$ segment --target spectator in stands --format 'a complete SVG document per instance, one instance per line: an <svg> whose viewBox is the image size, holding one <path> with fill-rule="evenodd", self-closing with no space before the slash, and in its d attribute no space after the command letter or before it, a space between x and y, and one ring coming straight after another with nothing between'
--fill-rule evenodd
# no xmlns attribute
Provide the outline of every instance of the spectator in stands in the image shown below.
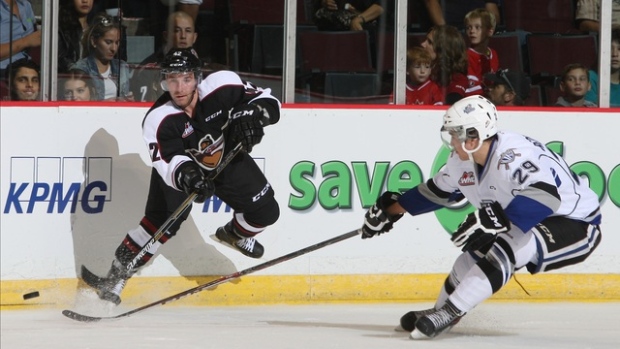
<svg viewBox="0 0 620 349"><path fill-rule="evenodd" d="M620 107L620 27L616 27L612 29L611 40L611 60L610 83L610 107ZM592 87L586 95L586 100L590 101L599 104L599 92L598 88L599 82L599 76L595 71L591 70L589 72L589 78Z"/></svg>
<svg viewBox="0 0 620 349"><path fill-rule="evenodd" d="M11 72L7 79L10 83L10 100L15 101L34 101L39 100L40 88L40 67L34 61L24 58L13 62L7 72Z"/></svg>
<svg viewBox="0 0 620 349"><path fill-rule="evenodd" d="M440 86L445 104L450 105L466 96L466 89L468 85L467 74L467 67L468 63L467 52L467 47L461 34L456 27L445 25L433 27L428 33L426 39L421 45L430 55L433 60L432 80Z"/></svg>
<svg viewBox="0 0 620 349"><path fill-rule="evenodd" d="M0 0L0 76L4 77L8 73L4 72L9 64L23 58L30 59L27 50L31 48L37 48L41 46L41 31L36 30L36 19L30 2L26 0Z"/></svg>
<svg viewBox="0 0 620 349"><path fill-rule="evenodd" d="M421 47L414 47L407 50L406 97L406 104L423 105L439 105L443 104L443 95L440 88L435 82L431 80L432 63L432 59L429 53Z"/></svg>
<svg viewBox="0 0 620 349"><path fill-rule="evenodd" d="M464 25L463 20L468 12L478 8L483 8L493 14L497 23L500 23L500 13L498 4L500 0L415 0L409 2L409 11L414 14L419 22L419 31L428 31L432 26L441 25L451 25L464 30Z"/></svg>
<svg viewBox="0 0 620 349"><path fill-rule="evenodd" d="M170 14L167 19L167 30L163 32L163 44L161 48L141 62L139 67L134 73L132 80L132 85L133 93L137 101L146 102L154 101L164 93L160 85L160 71L157 64L162 61L166 53L173 48L189 48L193 46L197 38L194 22L191 16L181 10Z"/></svg>
<svg viewBox="0 0 620 349"><path fill-rule="evenodd" d="M96 90L91 76L85 71L78 69L72 69L64 74L59 74L58 78L61 82L60 87L61 98L68 101L90 101L94 99L96 95Z"/></svg>
<svg viewBox="0 0 620 349"><path fill-rule="evenodd" d="M352 0L348 1L334 0L319 0L317 5L318 9L315 13L314 18L315 23L320 30L338 31L349 30L358 31L366 29L378 19L383 14L384 10L380 0Z"/></svg>
<svg viewBox="0 0 620 349"><path fill-rule="evenodd" d="M600 22L601 0L577 0L575 18L578 29L585 32L600 32ZM612 26L620 26L620 1L614 0L616 1L612 1Z"/></svg>
<svg viewBox="0 0 620 349"><path fill-rule="evenodd" d="M61 73L67 72L70 66L83 57L81 43L82 34L88 29L88 17L92 10L94 0L61 0L59 8L59 30L58 53L58 71Z"/></svg>
<svg viewBox="0 0 620 349"><path fill-rule="evenodd" d="M469 85L467 91L467 95L476 94L483 94L483 77L489 73L493 73L499 69L499 59L496 51L488 46L489 42L489 38L493 35L496 25L495 16L490 12L483 8L479 8L471 11L465 17L464 23L465 25L465 32L469 41L468 58L468 75Z"/></svg>
<svg viewBox="0 0 620 349"><path fill-rule="evenodd" d="M580 63L568 64L563 71L559 87L562 94L558 99L555 105L557 106L572 107L597 107L598 104L585 100L585 95L591 88L591 86L588 75L588 68L584 65Z"/></svg>
<svg viewBox="0 0 620 349"><path fill-rule="evenodd" d="M523 106L525 100L529 97L531 86L531 80L525 73L516 71L511 71L507 69L501 69L496 72L485 75L484 79L486 90L486 96L497 106Z"/></svg>
<svg viewBox="0 0 620 349"><path fill-rule="evenodd" d="M120 39L120 26L109 15L101 14L95 17L92 24L84 34L82 40L82 45L85 51L86 57L81 59L71 67L88 72L93 79L97 94L95 100L118 101L133 101L133 95L130 90L129 77L129 69L126 62L118 59L114 58L118 51Z"/></svg>

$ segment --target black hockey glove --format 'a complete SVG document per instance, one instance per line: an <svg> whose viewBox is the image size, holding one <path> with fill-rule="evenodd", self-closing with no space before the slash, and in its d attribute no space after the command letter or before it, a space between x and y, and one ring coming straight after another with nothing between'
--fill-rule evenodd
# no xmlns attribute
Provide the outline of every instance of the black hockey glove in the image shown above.
<svg viewBox="0 0 620 349"><path fill-rule="evenodd" d="M485 204L482 208L471 213L467 216L464 222L460 224L458 228L452 235L451 239L456 247L462 247L462 252L476 250L494 241L497 234L509 231L511 227L511 223L506 216L501 206L497 201L490 204Z"/></svg>
<svg viewBox="0 0 620 349"><path fill-rule="evenodd" d="M364 224L362 228L362 239L372 238L373 236L388 232L393 227L393 223L399 220L404 214L388 215L386 209L393 204L397 202L401 194L394 192L388 192L390 191L384 193L379 197L374 205L370 207L365 216Z"/></svg>
<svg viewBox="0 0 620 349"><path fill-rule="evenodd" d="M263 127L268 124L269 116L265 108L255 104L245 104L233 108L230 113L230 135L231 139L234 144L241 143L248 154L251 152L254 145L260 143L264 134Z"/></svg>
<svg viewBox="0 0 620 349"><path fill-rule="evenodd" d="M193 202L199 203L203 203L205 200L213 195L215 190L213 182L209 179L205 177L199 166L194 161L189 161L182 164L177 171L177 185L185 191L188 195L195 192L197 195Z"/></svg>

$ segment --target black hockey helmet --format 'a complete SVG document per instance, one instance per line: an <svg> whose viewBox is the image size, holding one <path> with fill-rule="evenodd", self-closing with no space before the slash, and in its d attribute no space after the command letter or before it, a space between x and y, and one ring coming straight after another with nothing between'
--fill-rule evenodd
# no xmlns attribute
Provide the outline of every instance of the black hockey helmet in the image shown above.
<svg viewBox="0 0 620 349"><path fill-rule="evenodd" d="M166 75L173 73L182 73L193 72L197 81L201 81L201 72L202 62L198 57L196 51L192 48L172 48L165 56L163 60L159 65L161 74L162 88L167 91L167 87L165 83Z"/></svg>

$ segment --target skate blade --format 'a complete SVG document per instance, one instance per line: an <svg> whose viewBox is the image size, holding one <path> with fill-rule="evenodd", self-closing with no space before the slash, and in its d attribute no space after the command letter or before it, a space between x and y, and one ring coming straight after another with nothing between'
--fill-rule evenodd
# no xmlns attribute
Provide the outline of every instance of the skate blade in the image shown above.
<svg viewBox="0 0 620 349"><path fill-rule="evenodd" d="M427 340L432 338L426 335L421 332L416 328L410 334L410 339L417 340Z"/></svg>
<svg viewBox="0 0 620 349"><path fill-rule="evenodd" d="M216 234L212 234L211 236L210 234L210 238L224 246L225 246L237 252L240 252L238 248L230 244L225 241L221 240L218 238L217 238Z"/></svg>
<svg viewBox="0 0 620 349"><path fill-rule="evenodd" d="M394 330L396 332L409 332L407 331L400 325L399 325L395 327Z"/></svg>

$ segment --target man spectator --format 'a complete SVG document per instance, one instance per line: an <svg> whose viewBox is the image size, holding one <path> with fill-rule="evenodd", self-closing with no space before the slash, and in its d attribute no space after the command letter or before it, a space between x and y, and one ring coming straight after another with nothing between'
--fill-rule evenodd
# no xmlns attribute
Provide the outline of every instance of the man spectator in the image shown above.
<svg viewBox="0 0 620 349"><path fill-rule="evenodd" d="M32 7L30 2L25 0L0 0L0 76L6 75L5 70L9 64L23 58L30 59L27 49L41 47L41 31L36 30L36 21Z"/></svg>
<svg viewBox="0 0 620 349"><path fill-rule="evenodd" d="M446 24L454 26L461 30L464 30L464 19L467 13L478 8L483 8L490 12L496 18L496 23L500 24L500 13L498 5L499 0L415 0L410 2L410 13L415 15L419 22L419 30L426 32L433 26Z"/></svg>
<svg viewBox="0 0 620 349"><path fill-rule="evenodd" d="M163 44L161 48L141 62L132 79L132 83L133 91L136 101L147 102L155 101L164 92L160 85L160 78L159 74L158 63L162 61L166 53L173 48L188 48L192 47L197 38L194 21L191 16L181 10L170 14L167 19L167 27L163 34Z"/></svg>
<svg viewBox="0 0 620 349"><path fill-rule="evenodd" d="M15 101L34 101L39 100L40 88L40 68L36 63L30 60L24 58L12 63L7 71L10 72L8 78L10 89L10 100Z"/></svg>
<svg viewBox="0 0 620 349"><path fill-rule="evenodd" d="M579 30L586 32L600 32L600 24L601 2L600 0L577 0L575 18ZM620 26L620 1L614 0L612 3L612 26Z"/></svg>
<svg viewBox="0 0 620 349"><path fill-rule="evenodd" d="M511 71L507 69L503 69L496 72L485 75L486 95L496 106L523 106L525 100L529 97L531 86L531 80L525 73L516 71Z"/></svg>

